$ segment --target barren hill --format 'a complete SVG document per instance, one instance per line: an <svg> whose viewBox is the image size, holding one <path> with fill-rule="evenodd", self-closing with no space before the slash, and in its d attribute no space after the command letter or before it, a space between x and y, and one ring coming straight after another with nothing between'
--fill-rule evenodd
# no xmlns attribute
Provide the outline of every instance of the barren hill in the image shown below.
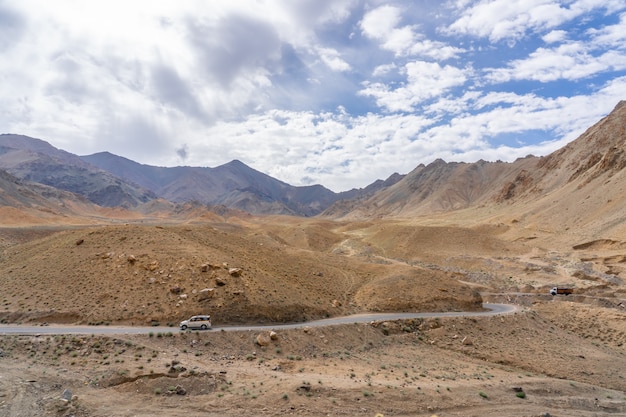
<svg viewBox="0 0 626 417"><path fill-rule="evenodd" d="M301 227L294 224L264 228L213 223L213 225L146 226L128 225L73 229L7 249L0 263L1 289L12 301L5 305L4 319L30 319L89 323L104 322L126 323L175 322L181 317L210 310L219 323L295 321L366 311L387 311L423 309L462 310L480 308L481 300L475 290L456 281L452 274L401 265L385 265L352 259L331 252L343 239L328 223L311 223ZM210 298L201 291L210 288Z"/></svg>

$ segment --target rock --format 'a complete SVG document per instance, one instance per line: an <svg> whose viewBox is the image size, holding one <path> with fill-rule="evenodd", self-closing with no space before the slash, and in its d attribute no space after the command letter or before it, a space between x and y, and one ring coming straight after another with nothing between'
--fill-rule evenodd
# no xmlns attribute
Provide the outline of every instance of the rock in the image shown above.
<svg viewBox="0 0 626 417"><path fill-rule="evenodd" d="M69 402L70 401L72 400L72 393L69 389L65 389L62 394L61 397L63 399Z"/></svg>
<svg viewBox="0 0 626 417"><path fill-rule="evenodd" d="M214 294L214 288L207 288L200 290L198 293L198 301L201 301L212 298Z"/></svg>
<svg viewBox="0 0 626 417"><path fill-rule="evenodd" d="M257 335L255 341L257 345L262 346L266 346L270 344L270 341L271 339L269 335L265 333L261 333Z"/></svg>
<svg viewBox="0 0 626 417"><path fill-rule="evenodd" d="M278 339L278 334L274 331L270 331L269 336L271 340L275 340L274 341Z"/></svg>
<svg viewBox="0 0 626 417"><path fill-rule="evenodd" d="M182 292L182 288L178 285L176 285L170 288L170 292L174 294L180 294Z"/></svg>
<svg viewBox="0 0 626 417"><path fill-rule="evenodd" d="M158 269L159 267L159 262L155 260L149 263L149 264L145 266L146 269L150 271L154 271Z"/></svg>
<svg viewBox="0 0 626 417"><path fill-rule="evenodd" d="M342 302L338 300L336 300L336 299L332 301L332 306L336 308L341 306L342 304Z"/></svg>
<svg viewBox="0 0 626 417"><path fill-rule="evenodd" d="M75 243L76 246L78 246L84 243L84 239L78 239Z"/></svg>
<svg viewBox="0 0 626 417"><path fill-rule="evenodd" d="M220 277L216 277L216 283L218 286L222 286L226 285L226 281L222 278Z"/></svg>
<svg viewBox="0 0 626 417"><path fill-rule="evenodd" d="M305 326L303 329L304 333L310 333L312 330L313 329L309 326Z"/></svg>
<svg viewBox="0 0 626 417"><path fill-rule="evenodd" d="M229 274L234 277L238 277L241 276L242 272L242 269L240 268L230 268L228 271Z"/></svg>
<svg viewBox="0 0 626 417"><path fill-rule="evenodd" d="M467 336L466 336L462 339L461 343L464 345L470 346L474 344L473 343L472 339Z"/></svg>
<svg viewBox="0 0 626 417"><path fill-rule="evenodd" d="M127 257L127 261L131 264L134 264L136 261L137 260L135 256L134 255L130 255Z"/></svg>

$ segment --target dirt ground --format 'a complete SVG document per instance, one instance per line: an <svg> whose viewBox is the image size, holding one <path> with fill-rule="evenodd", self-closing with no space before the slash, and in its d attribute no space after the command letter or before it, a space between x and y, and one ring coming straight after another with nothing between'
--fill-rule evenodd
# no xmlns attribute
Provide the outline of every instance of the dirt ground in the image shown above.
<svg viewBox="0 0 626 417"><path fill-rule="evenodd" d="M180 224L138 222L93 226L4 227L0 229L0 320L5 323L67 323L94 324L94 329L108 324L171 325L172 332L135 335L0 336L0 417L57 416L243 416L247 415L350 416L626 416L626 288L623 283L625 242L560 236L511 224L479 225L449 221L379 221L342 223L318 219L266 218ZM277 331L273 338L266 332L179 332L175 323L191 314L210 313L217 324L293 322L370 311L478 311L482 302L516 303L521 309L513 315L411 320ZM549 287L566 284L576 289L573 296L548 296ZM212 288L211 296L201 300L201 291Z"/></svg>

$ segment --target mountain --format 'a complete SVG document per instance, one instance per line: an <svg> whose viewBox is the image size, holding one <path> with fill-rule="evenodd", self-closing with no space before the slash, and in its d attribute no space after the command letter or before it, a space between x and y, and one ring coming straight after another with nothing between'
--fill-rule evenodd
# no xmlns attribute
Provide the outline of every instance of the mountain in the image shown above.
<svg viewBox="0 0 626 417"><path fill-rule="evenodd" d="M178 203L193 201L247 211L252 214L285 214L305 216L312 216L320 213L337 200L353 198L370 194L389 185L393 181L377 182L364 189L335 193L320 185L304 186L292 186L251 168L237 160L214 168L202 167L176 167L168 168L140 164L131 160L105 152L80 157L84 161L101 169L151 190L161 198Z"/></svg>
<svg viewBox="0 0 626 417"><path fill-rule="evenodd" d="M56 148L42 140L14 134L1 134L0 139L0 167L18 178L82 195L95 204L105 207L137 208L158 198L175 203L195 202L213 206L222 206L228 209L243 210L253 214L286 214L300 216L310 216L317 215L338 200L363 197L389 185L394 181L379 181L363 189L356 189L341 193L335 193L320 185L298 187L292 186L253 169L236 160L214 168L202 167L161 167L146 165L106 152L85 156L78 156Z"/></svg>
<svg viewBox="0 0 626 417"><path fill-rule="evenodd" d="M0 169L0 223L4 226L10 225L15 226L33 224L68 223L84 222L88 215L98 215L98 207L79 195L36 183L31 183L20 179Z"/></svg>
<svg viewBox="0 0 626 417"><path fill-rule="evenodd" d="M591 127L578 138L562 148L544 157L527 156L510 163L479 161L475 163L460 163L437 160L426 166L420 165L394 184L361 201L336 203L324 212L324 216L347 219L382 217L410 217L464 210L472 210L473 215L492 216L494 221L523 221L533 225L541 224L547 231L575 227L593 234L623 234L626 230L626 127L626 101L621 101L610 114Z"/></svg>
<svg viewBox="0 0 626 417"><path fill-rule="evenodd" d="M90 201L104 207L135 207L156 198L156 195L148 190L121 179L84 161L76 155L56 148L44 141L20 135L2 134L0 138L0 168L21 179L57 188L84 196Z"/></svg>

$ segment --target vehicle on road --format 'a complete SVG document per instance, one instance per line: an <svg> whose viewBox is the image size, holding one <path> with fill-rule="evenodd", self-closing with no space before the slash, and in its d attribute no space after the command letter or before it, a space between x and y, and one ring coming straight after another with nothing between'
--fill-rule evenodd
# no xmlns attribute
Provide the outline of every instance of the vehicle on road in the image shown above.
<svg viewBox="0 0 626 417"><path fill-rule="evenodd" d="M181 330L193 329L200 330L206 330L212 327L210 315L197 315L189 318L189 319L181 321L179 326Z"/></svg>
<svg viewBox="0 0 626 417"><path fill-rule="evenodd" d="M569 295L573 293L573 289L572 288L558 287L554 287L550 290L550 294L553 296L560 295Z"/></svg>

